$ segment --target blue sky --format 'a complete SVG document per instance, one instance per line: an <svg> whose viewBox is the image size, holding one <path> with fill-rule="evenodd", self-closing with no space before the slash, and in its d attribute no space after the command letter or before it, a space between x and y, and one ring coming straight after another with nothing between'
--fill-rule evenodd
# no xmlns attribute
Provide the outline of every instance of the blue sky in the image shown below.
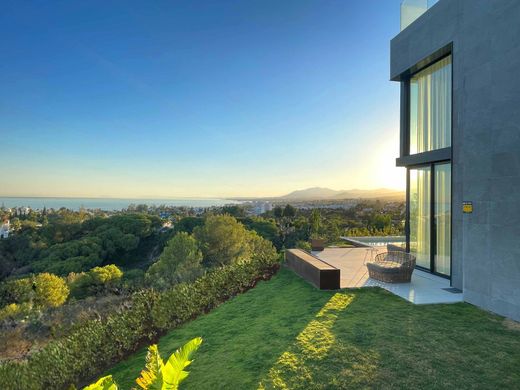
<svg viewBox="0 0 520 390"><path fill-rule="evenodd" d="M0 19L0 52L0 127L2 166L0 173L0 195L51 196L169 197L254 196L280 195L304 187L321 186L339 189L388 187L404 188L404 172L394 167L398 151L399 87L389 79L389 40L399 32L399 0L327 1L216 0L212 1L45 1L4 3Z"/></svg>

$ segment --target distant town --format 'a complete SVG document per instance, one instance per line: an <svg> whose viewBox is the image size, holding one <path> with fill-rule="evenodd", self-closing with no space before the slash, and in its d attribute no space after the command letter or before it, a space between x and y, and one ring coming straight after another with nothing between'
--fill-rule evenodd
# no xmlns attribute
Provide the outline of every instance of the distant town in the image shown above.
<svg viewBox="0 0 520 390"><path fill-rule="evenodd" d="M377 202L379 211L383 213L395 213L404 207L404 192L386 189L337 191L326 188L315 187L302 190L298 190L284 196L267 198L238 198L230 199L233 203L216 206L179 206L140 204L131 204L120 210L111 210L95 207L79 207L80 212L93 216L108 216L128 212L142 212L156 215L164 221L163 228L172 228L175 217L186 216L201 217L208 214L221 212L239 204L240 216L269 216L276 207L290 205L296 209L301 210L325 209L332 210L350 210L357 207L360 216L372 212L374 208L373 203ZM0 208L0 239L5 239L22 227L22 220L25 224L30 223L34 229L42 226L47 215L55 213L62 209L71 209L65 206L57 208L33 207L22 205L15 207L7 207L1 203ZM352 198L341 198L348 195Z"/></svg>

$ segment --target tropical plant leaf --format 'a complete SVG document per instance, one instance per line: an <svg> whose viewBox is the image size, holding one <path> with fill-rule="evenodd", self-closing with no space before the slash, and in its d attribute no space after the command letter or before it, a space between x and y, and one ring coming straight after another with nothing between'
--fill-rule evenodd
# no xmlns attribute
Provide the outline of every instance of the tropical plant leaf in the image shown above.
<svg viewBox="0 0 520 390"><path fill-rule="evenodd" d="M118 390L118 386L117 385L114 381L111 375L109 375L99 379L97 382L86 387L85 386L83 390Z"/></svg>
<svg viewBox="0 0 520 390"><path fill-rule="evenodd" d="M183 370L193 362L188 358L199 348L202 342L202 338L198 337L193 339L177 350L172 354L164 366L162 370L163 390L177 390L180 383L188 376L189 372Z"/></svg>
<svg viewBox="0 0 520 390"><path fill-rule="evenodd" d="M145 369L141 371L141 376L136 379L136 383L144 390L162 390L162 372L164 364L159 352L158 347L155 343L149 347L147 352Z"/></svg>

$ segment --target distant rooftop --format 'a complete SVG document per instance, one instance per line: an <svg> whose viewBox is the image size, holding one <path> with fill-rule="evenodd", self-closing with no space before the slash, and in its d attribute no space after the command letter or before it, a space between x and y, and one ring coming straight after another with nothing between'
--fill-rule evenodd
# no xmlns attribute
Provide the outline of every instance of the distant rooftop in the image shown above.
<svg viewBox="0 0 520 390"><path fill-rule="evenodd" d="M412 23L436 3L439 1L437 0L402 0L401 4L400 17L401 32L403 30Z"/></svg>

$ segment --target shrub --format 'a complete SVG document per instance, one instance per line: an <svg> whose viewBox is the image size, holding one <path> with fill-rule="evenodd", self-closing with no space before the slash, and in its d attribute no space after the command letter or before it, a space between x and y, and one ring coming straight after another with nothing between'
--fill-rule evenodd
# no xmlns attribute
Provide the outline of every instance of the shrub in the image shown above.
<svg viewBox="0 0 520 390"><path fill-rule="evenodd" d="M115 265L111 264L103 267L96 267L92 269L89 273L91 276L92 280L95 284L104 285L109 287L114 286L118 283L123 275L122 271Z"/></svg>
<svg viewBox="0 0 520 390"><path fill-rule="evenodd" d="M4 304L19 303L32 303L36 307L57 307L63 304L69 296L69 289L63 279L53 274L47 273L42 273L35 276L6 282L2 285L0 293Z"/></svg>
<svg viewBox="0 0 520 390"><path fill-rule="evenodd" d="M308 241L304 241L300 240L296 242L296 248L297 248L310 252L312 249L311 245Z"/></svg>
<svg viewBox="0 0 520 390"><path fill-rule="evenodd" d="M11 319L15 320L21 317L26 316L31 312L32 308L32 304L27 302L19 304L14 303L7 305L0 310L0 321L5 321L3 320Z"/></svg>
<svg viewBox="0 0 520 390"><path fill-rule="evenodd" d="M62 305L68 297L69 293L69 289L63 279L55 275L48 273L43 273L35 276L32 281L33 283L33 288L35 292L33 302L35 306L50 307L57 307Z"/></svg>
<svg viewBox="0 0 520 390"><path fill-rule="evenodd" d="M144 287L145 271L140 269L132 269L124 272L122 280L122 285L125 289L130 290L134 290L139 289Z"/></svg>
<svg viewBox="0 0 520 390"><path fill-rule="evenodd" d="M277 264L277 255L273 248L270 254L266 251L258 253L252 261L220 267L215 269L191 283L181 283L166 291L158 296L158 302L153 308L152 315L154 323L159 329L164 330L182 323L210 310L230 298L253 287L259 279L265 279Z"/></svg>
<svg viewBox="0 0 520 390"><path fill-rule="evenodd" d="M30 278L25 278L21 279L11 280L5 282L0 285L0 303L3 305L7 305L13 303L18 303L29 302L31 299L33 294L32 285Z"/></svg>
<svg viewBox="0 0 520 390"><path fill-rule="evenodd" d="M89 272L75 273L70 273L67 278L71 291L72 296L79 298L83 298L87 296L94 295L102 293L106 293L118 287L119 287L123 273L118 267L112 264L102 267L93 267Z"/></svg>
<svg viewBox="0 0 520 390"><path fill-rule="evenodd" d="M22 362L14 361L0 363L0 388L34 390L57 388L66 388L98 374L140 347L143 343L155 340L160 334L217 306L231 297L254 286L258 280L269 278L278 267L278 257L273 248L259 242L263 248L248 262L233 264L215 269L191 283L181 283L161 293L147 290L133 294L131 301L127 308L111 315L104 321L92 320L80 325L65 338L53 341Z"/></svg>
<svg viewBox="0 0 520 390"><path fill-rule="evenodd" d="M106 321L95 320L87 321L63 339L53 341L39 351L33 354L25 362L18 362L12 361L0 364L0 388L27 389L45 389L64 388L74 383L96 375L99 371L120 360L130 352L134 351L145 341L150 341L156 336L149 316L155 297L155 293L149 291L135 294L130 307L122 312L110 315Z"/></svg>
<svg viewBox="0 0 520 390"><path fill-rule="evenodd" d="M86 279L88 278L88 274L85 272L75 273L77 272L70 272L65 278L66 282L69 287L71 297L78 298L82 298L87 296L86 291L84 287L86 284Z"/></svg>

